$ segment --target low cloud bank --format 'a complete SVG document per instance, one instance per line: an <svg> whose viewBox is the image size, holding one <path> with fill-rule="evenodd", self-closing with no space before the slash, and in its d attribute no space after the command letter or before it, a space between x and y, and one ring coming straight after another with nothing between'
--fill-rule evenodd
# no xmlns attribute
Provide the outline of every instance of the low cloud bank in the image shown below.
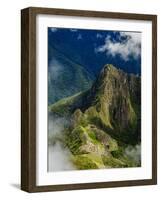
<svg viewBox="0 0 161 200"><path fill-rule="evenodd" d="M141 146L142 145L138 144L137 145L133 147L134 146L128 146L125 150L125 154L130 158L134 160L137 164L138 165L142 164L141 163Z"/></svg>
<svg viewBox="0 0 161 200"><path fill-rule="evenodd" d="M69 122L69 120L65 118L56 118L54 119L53 117L49 116L48 123L48 171L59 171L70 170L74 170L75 168L71 160L72 155L70 151L66 148L65 148L61 142L61 137L63 137L63 132L64 128L68 126Z"/></svg>
<svg viewBox="0 0 161 200"><path fill-rule="evenodd" d="M74 170L75 168L73 164L70 159L71 158L71 154L69 150L65 148L63 148L63 146L59 143L61 142L57 142L53 145L49 145L48 149L49 151L49 171L59 171L70 170Z"/></svg>
<svg viewBox="0 0 161 200"><path fill-rule="evenodd" d="M57 138L61 138L63 133L64 128L68 126L69 125L69 121L68 119L63 117L61 118L55 118L49 115L48 120L48 140L49 144L53 144L54 142Z"/></svg>

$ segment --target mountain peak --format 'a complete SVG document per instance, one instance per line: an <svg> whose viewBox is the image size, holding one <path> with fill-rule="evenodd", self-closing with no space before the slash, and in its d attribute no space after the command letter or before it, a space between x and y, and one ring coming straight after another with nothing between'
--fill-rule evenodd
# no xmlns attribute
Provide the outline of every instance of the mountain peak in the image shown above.
<svg viewBox="0 0 161 200"><path fill-rule="evenodd" d="M114 65L110 64L106 64L102 69L94 84L93 85L92 90L95 94L96 92L102 90L100 91L107 93L107 89L113 90L114 89L121 84L122 84L122 81L127 81L127 74L121 70L115 67ZM112 86L113 88L113 89L111 88Z"/></svg>
<svg viewBox="0 0 161 200"><path fill-rule="evenodd" d="M105 125L111 128L118 129L120 133L121 132L125 129L127 129L135 124L136 120L136 114L134 110L134 104L140 105L139 104L140 94L138 90L138 87L140 83L140 79L135 76L133 76L130 74L125 73L124 71L117 68L111 64L108 64L103 67L97 79L93 85L91 89L89 97L87 101L85 102L90 102L89 105L91 106L95 106L96 110L100 114L100 118Z"/></svg>
<svg viewBox="0 0 161 200"><path fill-rule="evenodd" d="M114 76L119 74L124 72L113 65L111 64L106 64L102 69L100 75L102 77L104 77L108 75L109 74L114 75Z"/></svg>
<svg viewBox="0 0 161 200"><path fill-rule="evenodd" d="M113 70L117 69L114 65L110 64L107 64L102 68L106 70L110 70L113 69L111 70L115 69Z"/></svg>

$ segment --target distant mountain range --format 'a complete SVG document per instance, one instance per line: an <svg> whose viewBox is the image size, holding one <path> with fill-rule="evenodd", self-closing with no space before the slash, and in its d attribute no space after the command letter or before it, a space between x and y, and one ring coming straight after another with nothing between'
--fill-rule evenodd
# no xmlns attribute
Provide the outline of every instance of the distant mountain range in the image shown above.
<svg viewBox="0 0 161 200"><path fill-rule="evenodd" d="M49 59L48 74L48 103L49 105L65 97L67 97L79 92L82 91L86 90L90 88L95 78L90 72L88 72L86 68L68 58L68 57L61 52L55 48L49 45L49 57L51 57L50 54L54 57L53 58Z"/></svg>
<svg viewBox="0 0 161 200"><path fill-rule="evenodd" d="M110 64L104 66L94 83L92 85L92 79L86 71L84 71L82 67L66 59L63 59L64 64L66 65L66 69L69 67L75 67L75 72L72 76L73 80L79 69L80 87L79 87L82 92L82 88L87 90L83 92L77 93L73 96L64 98L49 106L49 112L53 119L60 118L65 118L69 120L69 125L64 129L63 134L64 139L62 139L63 144L69 149L72 154L72 161L78 169L108 168L123 167L133 167L140 166L140 151L137 149L141 142L141 77L133 74L128 74ZM137 156L132 154L137 151ZM81 86L82 82L85 85ZM72 85L72 80L71 80L70 84ZM85 76L86 78L81 78ZM61 57L62 62L62 56Z"/></svg>

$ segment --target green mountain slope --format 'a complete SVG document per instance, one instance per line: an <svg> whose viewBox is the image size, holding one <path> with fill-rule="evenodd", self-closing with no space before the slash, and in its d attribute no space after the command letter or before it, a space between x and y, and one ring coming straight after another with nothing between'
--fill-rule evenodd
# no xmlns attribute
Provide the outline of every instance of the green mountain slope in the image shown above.
<svg viewBox="0 0 161 200"><path fill-rule="evenodd" d="M70 96L76 93L87 89L91 87L94 78L85 68L71 60L63 54L57 50L50 46L49 45L50 50L50 54L52 54L54 58L49 61L48 74L48 101L49 105L65 97Z"/></svg>
<svg viewBox="0 0 161 200"><path fill-rule="evenodd" d="M55 117L65 117L69 119L70 125L64 129L64 139L63 141L64 145L68 147L72 154L72 161L78 169L108 168L119 167L132 167L140 166L140 157L136 160L134 155L126 154L127 148L131 147L135 152L135 145L139 145L141 136L140 119L140 109L141 99L140 88L141 82L140 77L131 74L127 74L111 65L106 65L102 70L96 81L89 90L61 100L49 107L49 113Z"/></svg>

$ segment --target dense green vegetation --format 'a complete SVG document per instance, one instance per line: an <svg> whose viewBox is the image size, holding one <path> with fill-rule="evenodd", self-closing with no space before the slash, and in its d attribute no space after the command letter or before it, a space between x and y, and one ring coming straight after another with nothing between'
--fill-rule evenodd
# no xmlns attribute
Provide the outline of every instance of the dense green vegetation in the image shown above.
<svg viewBox="0 0 161 200"><path fill-rule="evenodd" d="M87 169L127 167L133 167L140 166L140 162L136 161L136 156L127 154L127 148L130 146L135 148L135 145L140 144L141 133L140 122L140 101L141 96L140 91L140 77L129 75L111 65L106 65L101 71L99 76L93 85L89 90L61 100L50 106L48 111L55 117L68 116L70 122L68 127L64 129L63 140L64 145L69 149L72 154L72 158L71 159L74 165L79 169Z"/></svg>

